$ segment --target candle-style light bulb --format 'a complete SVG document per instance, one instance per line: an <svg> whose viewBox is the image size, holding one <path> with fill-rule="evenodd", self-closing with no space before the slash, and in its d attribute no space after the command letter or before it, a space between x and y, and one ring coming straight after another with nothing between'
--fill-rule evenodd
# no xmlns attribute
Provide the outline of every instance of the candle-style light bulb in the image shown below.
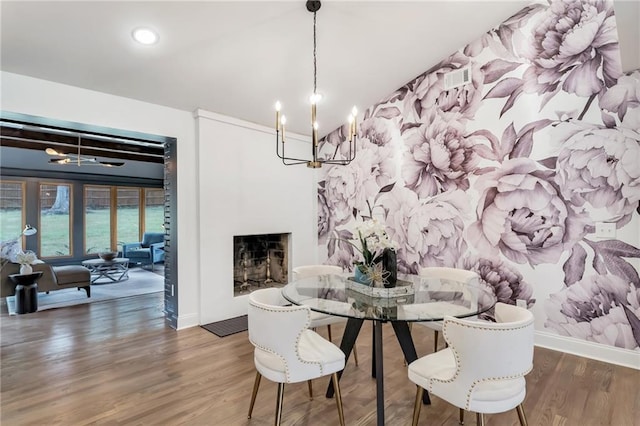
<svg viewBox="0 0 640 426"><path fill-rule="evenodd" d="M354 140L357 133L357 115L358 111L355 105L352 109L353 122L352 124Z"/></svg>
<svg viewBox="0 0 640 426"><path fill-rule="evenodd" d="M354 130L353 129L354 117L353 115L349 115L348 118L349 127L348 132L348 141L351 142L352 140Z"/></svg>
<svg viewBox="0 0 640 426"><path fill-rule="evenodd" d="M280 119L280 115L281 105L279 101L277 101L275 105L276 113L276 131L280 130L279 129Z"/></svg>

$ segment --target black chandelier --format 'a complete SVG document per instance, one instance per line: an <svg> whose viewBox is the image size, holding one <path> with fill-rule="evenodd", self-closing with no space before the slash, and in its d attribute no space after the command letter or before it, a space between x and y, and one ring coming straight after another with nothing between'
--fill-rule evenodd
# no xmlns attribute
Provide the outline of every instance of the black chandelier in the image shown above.
<svg viewBox="0 0 640 426"><path fill-rule="evenodd" d="M307 10L313 13L313 92L310 98L311 108L312 146L312 160L288 157L285 154L285 132L286 116L280 115L281 107L280 101L276 103L276 153L285 165L292 165L305 164L310 168L321 168L322 164L345 165L349 164L355 158L356 152L356 139L357 131L356 122L357 110L354 106L348 120L349 124L349 128L347 138L349 145L348 157L344 159L324 159L318 158L318 126L316 118L316 113L317 103L321 100L321 95L317 93L317 77L316 16L316 12L321 8L321 1L306 0L306 6Z"/></svg>

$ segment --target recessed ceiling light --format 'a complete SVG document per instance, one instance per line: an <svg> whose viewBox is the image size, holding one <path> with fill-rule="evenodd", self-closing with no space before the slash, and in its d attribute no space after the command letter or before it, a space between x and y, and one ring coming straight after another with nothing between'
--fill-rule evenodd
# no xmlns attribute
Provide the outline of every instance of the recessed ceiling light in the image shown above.
<svg viewBox="0 0 640 426"><path fill-rule="evenodd" d="M158 40L158 36L156 32L148 28L141 27L134 30L132 34L133 38L138 42L145 45L150 45L155 44Z"/></svg>

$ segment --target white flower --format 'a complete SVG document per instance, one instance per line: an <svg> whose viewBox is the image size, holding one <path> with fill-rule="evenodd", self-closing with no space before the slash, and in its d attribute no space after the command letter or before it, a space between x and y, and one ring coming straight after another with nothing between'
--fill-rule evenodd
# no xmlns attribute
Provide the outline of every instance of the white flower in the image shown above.
<svg viewBox="0 0 640 426"><path fill-rule="evenodd" d="M30 251L20 251L16 256L16 262L22 265L32 265L38 260L36 254L32 251L28 250Z"/></svg>
<svg viewBox="0 0 640 426"><path fill-rule="evenodd" d="M363 254L365 265L372 265L381 255L385 248L395 249L395 244L389 237L385 230L385 226L376 219L372 219L362 222L356 226L356 231L358 235L358 242L360 243L360 247L354 246Z"/></svg>

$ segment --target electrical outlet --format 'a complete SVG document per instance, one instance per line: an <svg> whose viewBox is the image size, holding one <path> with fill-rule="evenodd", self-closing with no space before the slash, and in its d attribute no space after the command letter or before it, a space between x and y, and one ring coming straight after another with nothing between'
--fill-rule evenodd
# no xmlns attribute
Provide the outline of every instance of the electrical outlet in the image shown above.
<svg viewBox="0 0 640 426"><path fill-rule="evenodd" d="M616 236L616 223L601 222L597 222L595 228L595 236L599 238L608 239L614 239Z"/></svg>
<svg viewBox="0 0 640 426"><path fill-rule="evenodd" d="M521 299L517 299L516 302L516 306L526 309L527 309L527 305L526 300Z"/></svg>

